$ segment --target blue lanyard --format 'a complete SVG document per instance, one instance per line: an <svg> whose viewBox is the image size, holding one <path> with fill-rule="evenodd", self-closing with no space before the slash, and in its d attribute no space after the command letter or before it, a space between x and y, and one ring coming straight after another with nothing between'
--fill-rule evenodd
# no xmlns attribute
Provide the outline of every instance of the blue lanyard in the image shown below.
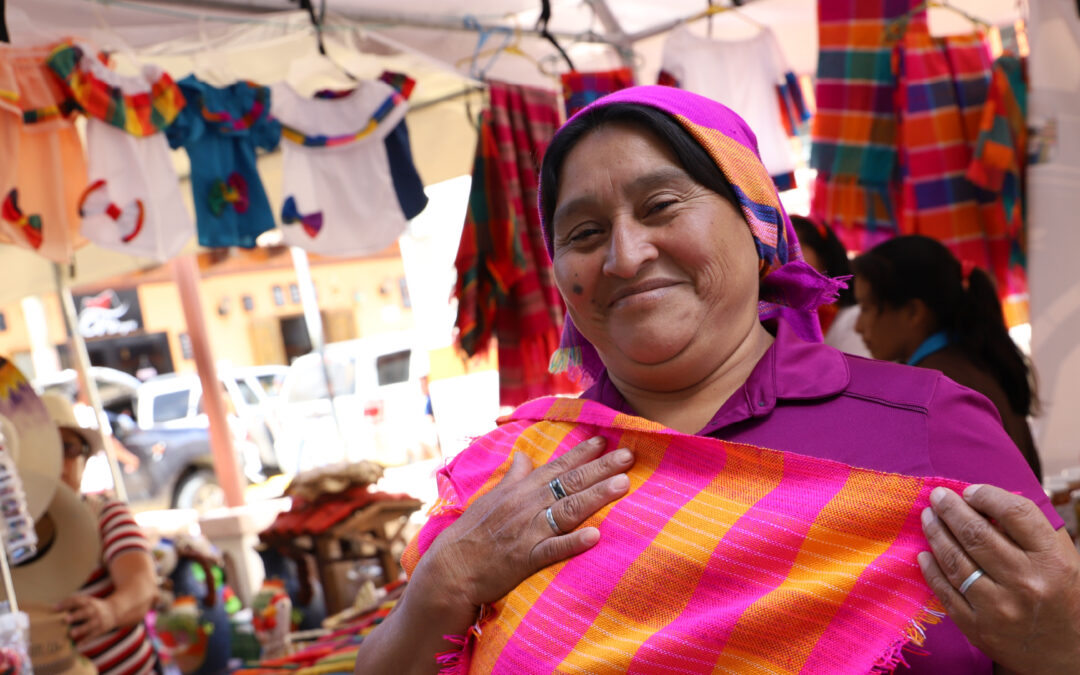
<svg viewBox="0 0 1080 675"><path fill-rule="evenodd" d="M930 355L944 348L949 345L951 341L946 331L939 331L927 337L906 361L906 365L915 365Z"/></svg>

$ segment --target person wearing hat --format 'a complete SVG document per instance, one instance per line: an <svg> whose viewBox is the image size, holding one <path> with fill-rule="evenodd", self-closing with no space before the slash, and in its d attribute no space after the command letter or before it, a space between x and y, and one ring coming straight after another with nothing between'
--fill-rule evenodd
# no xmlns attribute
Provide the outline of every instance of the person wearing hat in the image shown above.
<svg viewBox="0 0 1080 675"><path fill-rule="evenodd" d="M149 544L124 503L107 497L95 496L85 500L97 517L100 542L100 558L96 567L79 590L59 603L56 608L65 613L70 636L83 656L92 661L102 675L113 673L151 673L158 669L157 655L143 622L151 608L158 590ZM100 430L80 424L70 401L60 395L46 394L41 397L52 420L59 428L63 450L61 481L75 491L79 491L87 458L104 448L104 440Z"/></svg>

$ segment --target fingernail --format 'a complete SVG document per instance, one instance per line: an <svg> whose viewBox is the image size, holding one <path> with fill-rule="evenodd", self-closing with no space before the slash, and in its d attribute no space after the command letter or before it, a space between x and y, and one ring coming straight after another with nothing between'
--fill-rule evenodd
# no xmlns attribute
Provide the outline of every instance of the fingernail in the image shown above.
<svg viewBox="0 0 1080 675"><path fill-rule="evenodd" d="M966 487L963 491L963 497L969 501L982 486L981 484L973 484Z"/></svg>
<svg viewBox="0 0 1080 675"><path fill-rule="evenodd" d="M616 461L622 464L629 464L633 458L633 454L627 449L621 449L615 452L615 457Z"/></svg>
<svg viewBox="0 0 1080 675"><path fill-rule="evenodd" d="M612 478L610 482L611 487L617 492L620 492L629 487L629 479L625 474L621 474Z"/></svg>
<svg viewBox="0 0 1080 675"><path fill-rule="evenodd" d="M936 487L930 492L929 499L932 504L936 506L945 497L947 490L941 487Z"/></svg>
<svg viewBox="0 0 1080 675"><path fill-rule="evenodd" d="M932 509L928 508L924 508L921 514L921 519L924 526L929 526L935 521L936 517Z"/></svg>
<svg viewBox="0 0 1080 675"><path fill-rule="evenodd" d="M598 529L594 527L582 529L582 539L585 544L589 546L595 545L599 541L600 533Z"/></svg>
<svg viewBox="0 0 1080 675"><path fill-rule="evenodd" d="M588 440L588 443L594 446L599 446L603 444L605 440L603 436L594 436Z"/></svg>
<svg viewBox="0 0 1080 675"><path fill-rule="evenodd" d="M924 570L928 569L930 562L932 558L932 554L927 551L921 551L917 556L917 560L920 567Z"/></svg>

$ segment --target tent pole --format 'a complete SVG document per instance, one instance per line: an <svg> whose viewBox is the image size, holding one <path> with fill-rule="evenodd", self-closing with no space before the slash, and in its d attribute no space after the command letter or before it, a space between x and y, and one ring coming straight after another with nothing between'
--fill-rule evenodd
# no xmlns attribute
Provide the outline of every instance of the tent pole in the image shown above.
<svg viewBox="0 0 1080 675"><path fill-rule="evenodd" d="M607 0L586 0L593 10L603 26L611 42L612 46L616 48L624 65L632 70L636 82L638 74L633 51L633 44L622 28L617 18L610 8Z"/></svg>
<svg viewBox="0 0 1080 675"><path fill-rule="evenodd" d="M322 374L326 385L334 425L342 445L342 461L354 460L349 456L347 442L336 408L335 395L331 374L325 358L325 339L320 311L318 305L314 283L310 271L309 259L305 250L296 246L291 246L290 251L294 265L305 323L313 350L319 354ZM299 474L299 465L295 469Z"/></svg>
<svg viewBox="0 0 1080 675"><path fill-rule="evenodd" d="M232 508L244 505L243 485L239 465L226 415L223 390L212 355L199 287L200 277L195 255L185 255L172 260L172 267L202 389L203 408L209 419L210 442L216 476L225 494L226 504Z"/></svg>
<svg viewBox="0 0 1080 675"><path fill-rule="evenodd" d="M71 341L73 362L84 392L93 410L105 441L104 451L110 471L116 496L120 501L127 502L127 494L121 471L111 442L112 428L104 412L96 382L90 374L90 362L84 339L78 327L78 315L70 288L65 281L62 267L54 261L53 268L56 287L66 321Z"/></svg>

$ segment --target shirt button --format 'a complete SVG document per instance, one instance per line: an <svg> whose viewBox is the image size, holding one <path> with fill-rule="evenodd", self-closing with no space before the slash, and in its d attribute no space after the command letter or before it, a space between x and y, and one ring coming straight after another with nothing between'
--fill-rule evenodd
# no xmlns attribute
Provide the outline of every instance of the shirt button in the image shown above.
<svg viewBox="0 0 1080 675"><path fill-rule="evenodd" d="M757 403L758 407L765 407L766 405L766 401L762 400L759 400Z"/></svg>

